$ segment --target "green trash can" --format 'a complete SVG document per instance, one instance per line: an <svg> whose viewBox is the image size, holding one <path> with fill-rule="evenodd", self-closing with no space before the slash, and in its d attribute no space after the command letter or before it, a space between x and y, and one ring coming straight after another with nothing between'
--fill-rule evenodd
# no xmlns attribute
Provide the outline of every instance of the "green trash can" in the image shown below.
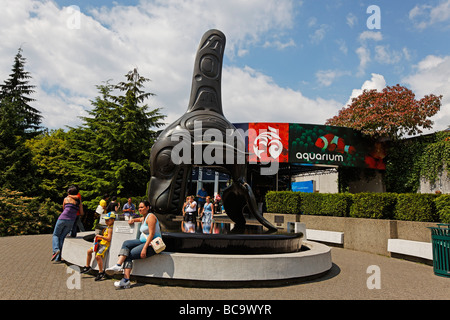
<svg viewBox="0 0 450 320"><path fill-rule="evenodd" d="M450 224L437 224L437 227L429 227L431 230L433 258L433 267L435 275L441 276L450 277Z"/></svg>

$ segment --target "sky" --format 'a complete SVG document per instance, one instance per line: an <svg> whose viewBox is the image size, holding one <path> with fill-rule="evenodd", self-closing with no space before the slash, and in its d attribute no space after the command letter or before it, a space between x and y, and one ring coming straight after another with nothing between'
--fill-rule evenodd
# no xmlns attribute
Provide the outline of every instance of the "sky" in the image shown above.
<svg viewBox="0 0 450 320"><path fill-rule="evenodd" d="M277 122L323 124L365 89L378 89L399 84L412 90L418 99L429 94L443 95L441 110L433 119L434 127L425 133L446 129L450 123L450 0L394 1L314 0L119 0L115 1L95 0L86 1L64 0L0 0L2 15L0 22L0 82L8 78L18 49L22 48L26 63L25 67L32 77L30 84L36 85L33 106L43 114L42 126L52 129L78 126L92 107L91 101L99 95L96 87L108 80L115 84L126 79L124 75L136 67L141 75L152 80L146 84L145 91L157 94L146 101L151 108L161 108L167 125L180 117L188 107L194 59L202 35L209 29L220 29L227 37L222 77L222 103L225 116L232 122Z"/></svg>

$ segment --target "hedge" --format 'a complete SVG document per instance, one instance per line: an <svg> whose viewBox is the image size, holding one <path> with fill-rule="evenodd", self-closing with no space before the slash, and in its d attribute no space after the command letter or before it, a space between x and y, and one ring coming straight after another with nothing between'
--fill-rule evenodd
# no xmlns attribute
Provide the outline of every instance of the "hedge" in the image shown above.
<svg viewBox="0 0 450 320"><path fill-rule="evenodd" d="M350 210L350 217L361 218L384 219L392 219L394 215L394 211L397 199L396 194L390 193L359 193L353 195L353 203Z"/></svg>
<svg viewBox="0 0 450 320"><path fill-rule="evenodd" d="M286 191L278 191L280 192L273 191L269 191L265 196L267 208L268 212L274 212L288 214L296 214L300 212L300 198L298 192Z"/></svg>
<svg viewBox="0 0 450 320"><path fill-rule="evenodd" d="M310 193L306 193L287 191L271 191L266 194L266 200L267 212L274 213L318 215L362 218L381 219L388 219L450 223L450 195L421 194L417 193L359 193L355 194L345 193L330 194Z"/></svg>
<svg viewBox="0 0 450 320"><path fill-rule="evenodd" d="M351 206L353 202L353 198L351 194L345 193L338 193L336 194L324 194L324 197L321 198L321 209L323 215L332 216L336 216L345 217L349 216Z"/></svg>
<svg viewBox="0 0 450 320"><path fill-rule="evenodd" d="M313 194L288 191L269 191L266 195L266 204L268 212L272 212L288 214L302 214L319 215L340 216L344 217L349 215L350 208L352 201L352 194Z"/></svg>
<svg viewBox="0 0 450 320"><path fill-rule="evenodd" d="M437 213L441 222L450 224L450 196L449 194L445 194L440 196L435 199L435 202Z"/></svg>
<svg viewBox="0 0 450 320"><path fill-rule="evenodd" d="M438 195L430 194L397 194L397 204L395 207L395 214L394 218L397 220L420 221L438 221L439 219L434 201Z"/></svg>

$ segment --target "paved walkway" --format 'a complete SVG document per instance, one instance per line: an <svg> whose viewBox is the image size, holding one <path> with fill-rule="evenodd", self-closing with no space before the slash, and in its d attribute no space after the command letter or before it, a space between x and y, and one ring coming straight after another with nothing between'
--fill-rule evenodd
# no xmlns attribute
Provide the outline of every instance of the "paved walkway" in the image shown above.
<svg viewBox="0 0 450 320"><path fill-rule="evenodd" d="M36 299L89 300L99 300L103 297L116 300L134 300L139 299L162 300L191 300L201 301L213 299L218 300L305 300L313 299L344 300L411 300L415 299L434 300L450 300L450 279L434 275L432 266L361 252L338 248L332 248L333 267L329 273L320 279L287 286L266 288L235 288L231 289L215 288L197 288L177 286L165 286L139 283L135 283L130 289L116 290L111 279L95 282L93 276L66 272L71 271L66 264L51 262L51 235L36 235L32 236L4 237L0 238L0 250L2 258L0 265L0 299L7 300L11 299L30 300ZM367 284L375 274L379 274L380 289L368 289ZM369 266L379 266L379 273L367 273Z"/></svg>

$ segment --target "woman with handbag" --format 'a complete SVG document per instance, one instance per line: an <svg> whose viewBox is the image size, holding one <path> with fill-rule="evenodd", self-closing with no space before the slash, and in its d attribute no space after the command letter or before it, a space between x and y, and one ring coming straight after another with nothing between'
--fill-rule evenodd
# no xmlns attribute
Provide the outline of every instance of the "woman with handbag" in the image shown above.
<svg viewBox="0 0 450 320"><path fill-rule="evenodd" d="M138 210L142 217L129 220L128 224L132 224L135 222L143 222L140 228L141 234L139 239L125 240L119 253L119 257L117 264L105 270L108 275L110 275L124 271L124 276L121 280L114 283L115 286L119 288L130 288L130 275L133 264L133 260L146 258L154 255L157 253L153 247L158 245L154 241L161 243L162 241L160 228L158 220L156 216L149 212L150 208L150 204L148 201L144 201L139 204Z"/></svg>

